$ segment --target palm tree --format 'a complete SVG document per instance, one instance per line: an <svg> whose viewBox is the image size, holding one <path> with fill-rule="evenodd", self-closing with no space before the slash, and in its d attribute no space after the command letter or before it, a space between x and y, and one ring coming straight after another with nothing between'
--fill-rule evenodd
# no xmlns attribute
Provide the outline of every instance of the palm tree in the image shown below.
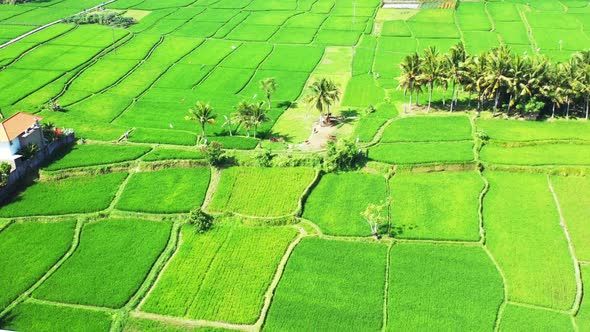
<svg viewBox="0 0 590 332"><path fill-rule="evenodd" d="M545 97L551 101L552 105L552 113L551 118L553 119L555 116L555 111L556 107L560 107L565 99L565 94L563 86L566 79L563 75L563 70L558 69L561 66L553 66L551 69L551 73L548 80L546 89L544 89L545 93Z"/></svg>
<svg viewBox="0 0 590 332"><path fill-rule="evenodd" d="M262 101L257 103L253 103L249 105L250 111L250 116L252 125L254 128L254 138L256 138L258 127L262 123L270 121L270 119L268 116L268 109L264 108L264 102Z"/></svg>
<svg viewBox="0 0 590 332"><path fill-rule="evenodd" d="M272 95L276 90L278 86L275 79L273 78L265 78L259 82L261 90L265 92L268 103L269 109L272 108L271 103L271 97Z"/></svg>
<svg viewBox="0 0 590 332"><path fill-rule="evenodd" d="M590 49L585 51L576 53L574 56L579 66L579 90L582 95L584 95L585 105L585 119L588 120L589 118L590 102Z"/></svg>
<svg viewBox="0 0 590 332"><path fill-rule="evenodd" d="M578 97L578 92L580 91L579 84L579 70L575 58L571 58L567 63L563 63L558 66L559 74L562 78L562 82L561 80L564 101L566 105L566 118L569 119L570 107L572 100Z"/></svg>
<svg viewBox="0 0 590 332"><path fill-rule="evenodd" d="M421 60L419 55L415 52L414 54L406 56L403 61L400 65L401 72L401 76L399 78L399 88L404 90L404 95L407 95L409 91L409 111L411 111L413 94L416 90L420 88L418 82L418 78L420 74L420 70Z"/></svg>
<svg viewBox="0 0 590 332"><path fill-rule="evenodd" d="M247 137L250 137L250 131L253 126L252 119L251 109L250 105L247 101L243 100L236 107L236 112L232 116L232 120L237 123L238 123L246 129Z"/></svg>
<svg viewBox="0 0 590 332"><path fill-rule="evenodd" d="M489 96L494 98L493 116L495 115L498 108L499 100L501 91L507 84L509 80L507 76L511 61L510 51L504 46L493 49L488 55L485 78L486 82L486 88L485 93Z"/></svg>
<svg viewBox="0 0 590 332"><path fill-rule="evenodd" d="M440 61L440 57L436 47L429 47L424 50L424 56L420 69L421 74L420 76L422 81L428 86L429 90L429 97L427 111L428 113L430 111L432 99L434 84L440 80L442 72L442 62Z"/></svg>
<svg viewBox="0 0 590 332"><path fill-rule="evenodd" d="M185 117L185 120L195 121L200 124L202 132L202 137L206 142L206 137L205 128L206 124L213 124L217 115L213 113L213 108L207 103L202 102L200 101L196 101L194 109L190 109L187 111L191 114Z"/></svg>
<svg viewBox="0 0 590 332"><path fill-rule="evenodd" d="M226 116L228 115L223 115L225 121L224 122L221 127L223 128L226 127L228 128L229 134L231 136L233 136L232 129L232 121L231 117Z"/></svg>
<svg viewBox="0 0 590 332"><path fill-rule="evenodd" d="M454 107L457 103L457 91L456 86L462 84L462 80L463 76L462 72L467 58L467 54L463 43L459 41L459 43L450 48L450 54L446 55L445 57L447 76L451 84L452 89L450 109L450 112L452 112Z"/></svg>
<svg viewBox="0 0 590 332"><path fill-rule="evenodd" d="M305 98L305 101L309 104L314 106L320 113L321 118L323 119L324 112L330 113L331 106L336 102L340 100L341 92L334 82L329 79L323 78L315 81L309 88L310 92Z"/></svg>
<svg viewBox="0 0 590 332"><path fill-rule="evenodd" d="M465 87L470 93L475 93L477 97L477 110L478 116L482 108L485 95L486 83L485 76L485 72L487 65L487 53L483 52L478 56L472 57L468 57L466 63L465 79L467 83Z"/></svg>
<svg viewBox="0 0 590 332"><path fill-rule="evenodd" d="M512 60L507 75L508 79L506 83L509 96L509 100L507 108L507 112L510 113L511 107L519 102L520 98L532 95L528 83L530 82L529 77L531 70L531 64L529 59L527 56L523 57L517 54Z"/></svg>

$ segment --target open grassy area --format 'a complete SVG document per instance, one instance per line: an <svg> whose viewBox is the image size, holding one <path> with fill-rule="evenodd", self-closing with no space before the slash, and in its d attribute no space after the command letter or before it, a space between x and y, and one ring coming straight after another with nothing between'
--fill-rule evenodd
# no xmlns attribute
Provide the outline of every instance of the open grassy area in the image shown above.
<svg viewBox="0 0 590 332"><path fill-rule="evenodd" d="M62 222L42 223L19 223L13 224L0 232L0 264L4 273L11 278L0 278L0 308L4 308L19 295L30 287L52 266L63 256L70 247L73 240L75 221L66 221Z"/></svg>
<svg viewBox="0 0 590 332"><path fill-rule="evenodd" d="M479 195L485 185L477 172L440 172L420 174L404 173L396 174L391 181L392 211L392 224L397 237L404 238L452 240L478 241L479 237Z"/></svg>
<svg viewBox="0 0 590 332"><path fill-rule="evenodd" d="M107 208L114 197L119 187L128 174L126 173L111 173L104 175L78 177L46 182L39 182L14 197L9 204L0 209L0 217L12 217L46 215L58 215L76 213L82 213L99 211Z"/></svg>
<svg viewBox="0 0 590 332"><path fill-rule="evenodd" d="M63 157L53 162L44 169L51 171L77 167L101 165L129 161L137 159L151 150L151 148L142 146L116 145L75 145L71 151L64 151Z"/></svg>
<svg viewBox="0 0 590 332"><path fill-rule="evenodd" d="M298 245L288 263L281 281L278 287L265 324L263 329L268 330L298 331L312 329L324 330L328 329L354 331L361 330L380 330L383 322L383 300L386 254L387 246L367 243L329 241L313 238L304 240Z"/></svg>
<svg viewBox="0 0 590 332"><path fill-rule="evenodd" d="M356 236L366 236L371 235L371 230L368 224L361 215L369 203L380 204L386 203L387 187L386 179L382 176L358 173L343 173L339 174L325 174L306 201L304 207L303 217L317 224L325 234Z"/></svg>
<svg viewBox="0 0 590 332"><path fill-rule="evenodd" d="M487 245L505 274L508 290L508 300L565 310L569 309L573 302L576 292L572 259L569 254L565 236L559 224L559 216L550 191L546 176L539 174L516 174L500 172L485 172L485 176L490 182L490 189L484 199L484 223L487 234Z"/></svg>
<svg viewBox="0 0 590 332"><path fill-rule="evenodd" d="M157 213L170 213L187 212L201 206L203 202L209 183L210 177L210 169L205 167L197 167L188 169L172 168L157 171L149 172L134 173L125 187L120 199L117 203L116 208L121 210Z"/></svg>
<svg viewBox="0 0 590 332"><path fill-rule="evenodd" d="M481 248L446 245L397 244L392 248L390 262L390 276L388 330L471 330L493 330L497 312L503 300L503 288L501 276L490 259Z"/></svg>
<svg viewBox="0 0 590 332"><path fill-rule="evenodd" d="M560 204L562 212L575 248L577 259L585 261L590 261L590 244L587 240L590 236L590 230L587 226L587 221L590 220L590 210L587 209L590 190L590 178L586 177L556 177L550 177Z"/></svg>
<svg viewBox="0 0 590 332"><path fill-rule="evenodd" d="M396 164L410 164L433 163L463 163L473 161L473 142L465 141L467 142L435 142L403 143L396 143L380 144L374 147L370 148L368 154L370 159L387 163Z"/></svg>
<svg viewBox="0 0 590 332"><path fill-rule="evenodd" d="M258 317L264 295L278 264L286 248L297 233L293 228L255 228L236 225L220 225L204 235L196 234L191 226L183 226L181 235L182 243L178 251L170 262L141 309L143 311L190 318L237 323L254 323Z"/></svg>
<svg viewBox="0 0 590 332"><path fill-rule="evenodd" d="M468 140L472 139L472 130L470 122L468 118L464 116L459 116L445 117L442 116L438 117L408 117L399 119L391 123L384 132L381 142L412 142L441 141Z"/></svg>
<svg viewBox="0 0 590 332"><path fill-rule="evenodd" d="M507 147L497 144L488 144L482 150L480 156L483 162L495 164L520 165L546 166L553 165L590 165L590 145L574 144L544 144L527 146Z"/></svg>
<svg viewBox="0 0 590 332"><path fill-rule="evenodd" d="M97 311L33 303L34 302L26 302L19 305L12 310L4 317L0 323L0 328L17 331L51 331L82 330L96 332L109 330L111 323L111 316L107 313Z"/></svg>
<svg viewBox="0 0 590 332"><path fill-rule="evenodd" d="M540 121L516 121L494 120L478 120L476 124L478 129L482 130L492 139L508 141L523 141L546 140L590 140L590 124L586 122L580 121L575 122L569 121L556 121L552 122Z"/></svg>
<svg viewBox="0 0 590 332"><path fill-rule="evenodd" d="M207 209L218 212L234 212L252 216L273 217L291 214L297 209L299 199L306 187L310 185L314 177L314 171L309 168L267 168L233 167L224 170L212 201Z"/></svg>
<svg viewBox="0 0 590 332"><path fill-rule="evenodd" d="M500 326L500 330L505 331L517 331L522 330L525 325L530 330L559 331L574 331L571 319L568 315L548 311L529 308L509 304L505 309L502 318Z"/></svg>
<svg viewBox="0 0 590 332"><path fill-rule="evenodd" d="M77 304L93 305L116 308L123 306L140 286L151 267L167 243L170 231L170 223L131 219L109 219L84 225L81 237L80 244L73 256L66 261L64 265L34 292L33 296L42 299Z"/></svg>

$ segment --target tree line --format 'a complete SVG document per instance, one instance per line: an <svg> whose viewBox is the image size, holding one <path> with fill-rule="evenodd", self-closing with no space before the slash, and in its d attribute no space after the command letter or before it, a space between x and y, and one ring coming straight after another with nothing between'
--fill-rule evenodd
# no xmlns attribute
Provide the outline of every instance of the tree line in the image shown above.
<svg viewBox="0 0 590 332"><path fill-rule="evenodd" d="M537 114L544 111L550 111L553 118L558 111L568 118L572 112L578 110L588 119L589 113L590 85L590 50L575 53L568 61L552 63L545 55L513 54L508 47L502 46L485 51L473 56L467 52L462 42L451 47L448 53L442 54L434 47L428 47L420 55L417 51L405 57L400 65L399 88L403 90L405 96L409 96L409 110L413 103L418 103L418 98L421 93L427 93L428 102L427 113L431 109L433 89L441 89L443 94L442 105L446 107L449 90L450 94L448 106L451 113L457 105L460 91L469 93L468 107L475 97L478 113L488 105L494 113L505 109L508 114L515 111L521 114Z"/></svg>

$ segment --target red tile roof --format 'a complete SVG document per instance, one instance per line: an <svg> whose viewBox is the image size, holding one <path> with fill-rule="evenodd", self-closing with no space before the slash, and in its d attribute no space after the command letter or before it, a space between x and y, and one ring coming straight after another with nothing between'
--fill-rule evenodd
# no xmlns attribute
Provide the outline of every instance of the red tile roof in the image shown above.
<svg viewBox="0 0 590 332"><path fill-rule="evenodd" d="M6 142L12 140L17 137L23 133L29 128L34 125L36 121L41 121L43 118L35 115L21 112L19 112L5 120L0 124L0 141Z"/></svg>

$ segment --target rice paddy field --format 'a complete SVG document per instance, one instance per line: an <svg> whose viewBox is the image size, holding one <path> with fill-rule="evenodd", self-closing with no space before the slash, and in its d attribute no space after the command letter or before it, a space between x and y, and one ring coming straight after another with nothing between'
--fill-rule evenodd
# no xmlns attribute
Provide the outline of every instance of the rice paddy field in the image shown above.
<svg viewBox="0 0 590 332"><path fill-rule="evenodd" d="M590 331L590 122L576 116L534 121L477 111L460 88L458 108L450 113L451 88L433 90L432 111L426 112L427 89L408 107L409 95L399 88L400 62L408 55L434 45L442 53L461 41L472 55L505 44L516 54L543 54L553 61L564 61L590 46L590 5L587 0L419 1L419 9L385 9L379 0L116 0L103 5L137 21L126 28L95 24L56 23L11 43L14 38L102 3L98 0L32 0L14 5L0 4L0 118L27 111L43 118L42 123L76 131L77 141L60 149L0 204L0 329L23 331L385 331ZM329 109L338 123L328 127L315 126L321 114L307 100L312 82L323 77L333 81L341 93ZM211 165L209 152L203 149L200 123L184 119L199 100L210 104L216 117L204 126L208 141L221 143L223 159ZM332 170L326 166L327 142L353 141L363 158L355 167ZM239 102L263 103L269 118L250 128L233 115ZM382 206L375 235L363 212L371 205ZM211 228L202 232L192 219L199 210L214 222ZM277 85L269 100L259 81L273 77ZM59 112L46 106L58 101Z"/></svg>

